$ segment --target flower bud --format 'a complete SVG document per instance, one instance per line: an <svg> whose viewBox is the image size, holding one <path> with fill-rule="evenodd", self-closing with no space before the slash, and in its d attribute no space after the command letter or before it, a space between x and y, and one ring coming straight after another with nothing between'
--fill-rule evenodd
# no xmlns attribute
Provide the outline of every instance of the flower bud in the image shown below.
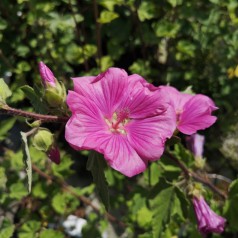
<svg viewBox="0 0 238 238"><path fill-rule="evenodd" d="M54 75L50 69L41 61L39 64L39 69L43 84L46 89L49 84L52 87L56 87L56 79Z"/></svg>
<svg viewBox="0 0 238 238"><path fill-rule="evenodd" d="M203 151L205 139L205 136L201 135L196 133L197 134L190 135L192 136L187 136L186 138L188 149L194 154L195 158L202 158L203 156Z"/></svg>
<svg viewBox="0 0 238 238"><path fill-rule="evenodd" d="M56 83L56 87L54 88L47 88L45 91L45 98L48 104L52 107L58 107L64 104L66 99L66 90L63 84L57 81Z"/></svg>
<svg viewBox="0 0 238 238"><path fill-rule="evenodd" d="M226 219L218 215L213 211L211 209L202 196L196 197L196 195L193 199L193 203L196 217L197 219L198 229L200 233L204 236L209 233L213 233L211 232L218 233L222 233L224 230Z"/></svg>
<svg viewBox="0 0 238 238"><path fill-rule="evenodd" d="M48 158L53 162L57 164L60 164L60 152L58 147L54 146L52 146L47 153Z"/></svg>
<svg viewBox="0 0 238 238"><path fill-rule="evenodd" d="M53 143L54 139L53 140L53 135L48 129L42 128L40 129L39 129L37 133L34 135L33 140L33 146L38 150L46 152L50 149Z"/></svg>
<svg viewBox="0 0 238 238"><path fill-rule="evenodd" d="M44 97L46 101L50 106L55 108L58 107L62 106L65 102L66 98L66 90L63 84L57 81L57 80L51 70L42 62L40 62L39 65L39 69L42 80L45 90L45 92Z"/></svg>

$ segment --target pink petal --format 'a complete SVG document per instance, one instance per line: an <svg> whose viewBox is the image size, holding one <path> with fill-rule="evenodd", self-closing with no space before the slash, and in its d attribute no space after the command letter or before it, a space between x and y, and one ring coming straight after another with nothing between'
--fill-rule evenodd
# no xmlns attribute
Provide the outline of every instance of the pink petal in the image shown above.
<svg viewBox="0 0 238 238"><path fill-rule="evenodd" d="M56 81L55 77L53 73L47 65L45 65L42 61L40 62L39 63L39 67L40 75L42 79L42 81L45 87L47 86L47 82L48 83L53 87L57 86L56 85L55 81Z"/></svg>
<svg viewBox="0 0 238 238"><path fill-rule="evenodd" d="M104 102L104 106L103 111L104 111L106 115L111 116L118 106L118 105L127 89L128 85L128 77L127 73L123 70L118 68L109 68L106 72L100 75L100 77L97 77L97 82L101 84L102 90L101 100L105 101Z"/></svg>
<svg viewBox="0 0 238 238"><path fill-rule="evenodd" d="M158 160L161 156L163 154L165 141L172 136L174 131L176 128L176 116L173 109L170 105L167 110L163 113L155 117L151 117L139 120L131 120L126 127L127 132L128 140L133 147L141 157L145 160L151 161Z"/></svg>
<svg viewBox="0 0 238 238"><path fill-rule="evenodd" d="M125 175L131 177L139 173L143 172L146 168L146 164L139 156L136 152L131 146L127 140L126 136L115 133L111 133L108 129L104 127L100 127L96 124L89 120L84 121L85 118L82 119L81 115L75 114L71 118L66 125L66 132L65 137L68 142L74 149L81 150L87 149L88 150L95 150L103 154L105 158L111 167Z"/></svg>
<svg viewBox="0 0 238 238"><path fill-rule="evenodd" d="M96 77L88 77L74 78L75 91L82 95L87 97L93 101L98 107L104 115L110 118L118 106L118 104L126 91L128 83L128 77L127 73L123 70L118 68L110 68L105 72Z"/></svg>
<svg viewBox="0 0 238 238"><path fill-rule="evenodd" d="M146 162L142 160L136 152L132 147L128 141L125 135L122 135L114 133L115 134L108 135L106 140L105 136L101 138L96 138L98 141L98 145L99 143L101 147L97 148L97 151L103 153L105 158L111 167L125 175L129 177L131 177L138 174L142 172L146 169Z"/></svg>
<svg viewBox="0 0 238 238"><path fill-rule="evenodd" d="M216 117L211 115L212 111L216 110L217 108L214 104L212 100L208 97L204 95L199 95L199 94L195 96L194 96L186 103L184 107L183 112L180 117L180 120L178 126L177 126L179 130L180 131L185 134L190 135L194 133L198 130L206 129L207 128L214 124L217 118Z"/></svg>
<svg viewBox="0 0 238 238"><path fill-rule="evenodd" d="M133 75L128 77L129 80L128 91L124 94L124 98L122 98L122 102L120 103L119 108L125 108L129 109L130 113L130 118L143 118L148 117L155 116L162 113L166 110L168 105L169 99L166 95L162 95L158 89L157 89L153 86L147 83L141 76L137 75Z"/></svg>
<svg viewBox="0 0 238 238"><path fill-rule="evenodd" d="M162 91L168 95L171 101L171 104L174 108L177 113L178 113L183 110L184 105L194 96L189 94L179 92L176 88L169 86L161 86L158 88L162 89Z"/></svg>
<svg viewBox="0 0 238 238"><path fill-rule="evenodd" d="M90 96L92 93L92 88L88 86L95 80L96 76L84 76L82 77L78 77L72 78L72 79L74 83L74 91L81 95L86 96Z"/></svg>
<svg viewBox="0 0 238 238"><path fill-rule="evenodd" d="M68 94L66 101L71 111L74 113L86 114L96 120L102 118L101 112L100 112L98 108L93 101L86 97L84 97L80 95L73 91L69 91Z"/></svg>
<svg viewBox="0 0 238 238"><path fill-rule="evenodd" d="M89 116L90 115L82 114L73 114L69 120L66 125L65 133L65 137L68 143L74 148L78 150L91 149L93 149L99 145L97 144L91 145L85 144L85 141L89 138L96 138L98 132L102 133L103 136L105 136L107 132L108 128L106 124L101 121ZM96 142L97 140L93 141Z"/></svg>

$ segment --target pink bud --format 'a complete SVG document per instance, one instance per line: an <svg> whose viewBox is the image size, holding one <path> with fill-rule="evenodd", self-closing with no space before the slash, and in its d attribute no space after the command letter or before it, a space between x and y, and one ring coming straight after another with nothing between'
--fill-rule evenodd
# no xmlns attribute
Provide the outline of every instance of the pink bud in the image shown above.
<svg viewBox="0 0 238 238"><path fill-rule="evenodd" d="M58 148L59 147L54 146L48 151L47 155L49 159L53 162L57 164L60 164L60 152Z"/></svg>
<svg viewBox="0 0 238 238"><path fill-rule="evenodd" d="M215 233L222 233L224 230L226 219L218 215L214 212L211 209L202 196L200 197L194 197L193 199L193 203L196 216L198 225L198 229L201 234L205 236L206 234L214 232Z"/></svg>
<svg viewBox="0 0 238 238"><path fill-rule="evenodd" d="M42 80L43 83L46 88L47 84L50 84L50 86L55 87L56 85L55 80L56 82L55 77L51 70L41 61L39 64L39 69Z"/></svg>
<svg viewBox="0 0 238 238"><path fill-rule="evenodd" d="M205 139L205 136L204 136L196 133L194 134L190 135L192 136L187 136L186 138L188 149L194 154L195 158L199 158L198 157L202 158L203 156L203 151Z"/></svg>

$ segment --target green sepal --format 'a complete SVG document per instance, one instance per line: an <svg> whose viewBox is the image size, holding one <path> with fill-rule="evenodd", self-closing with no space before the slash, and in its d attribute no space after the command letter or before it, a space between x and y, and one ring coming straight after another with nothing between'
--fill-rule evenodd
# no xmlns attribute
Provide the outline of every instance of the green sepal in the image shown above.
<svg viewBox="0 0 238 238"><path fill-rule="evenodd" d="M53 107L58 107L64 104L66 99L66 90L64 84L60 82L56 81L56 86L54 87L47 87L45 91L45 99L50 106Z"/></svg>
<svg viewBox="0 0 238 238"><path fill-rule="evenodd" d="M52 145L54 141L53 135L48 129L44 128L40 128L37 132L33 137L32 142L34 147L38 150L46 152L49 150Z"/></svg>

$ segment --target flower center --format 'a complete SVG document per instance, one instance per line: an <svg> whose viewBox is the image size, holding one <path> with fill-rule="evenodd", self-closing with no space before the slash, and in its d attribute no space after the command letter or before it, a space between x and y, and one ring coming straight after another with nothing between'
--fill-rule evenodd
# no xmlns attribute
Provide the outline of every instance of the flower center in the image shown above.
<svg viewBox="0 0 238 238"><path fill-rule="evenodd" d="M122 109L117 111L113 113L112 118L110 119L105 118L105 120L107 124L108 125L111 132L116 133L126 134L126 131L124 127L130 120L129 117L129 109L125 108L127 109Z"/></svg>
<svg viewBox="0 0 238 238"><path fill-rule="evenodd" d="M176 112L176 116L177 124L180 120L181 115L183 112L183 110L177 110Z"/></svg>

